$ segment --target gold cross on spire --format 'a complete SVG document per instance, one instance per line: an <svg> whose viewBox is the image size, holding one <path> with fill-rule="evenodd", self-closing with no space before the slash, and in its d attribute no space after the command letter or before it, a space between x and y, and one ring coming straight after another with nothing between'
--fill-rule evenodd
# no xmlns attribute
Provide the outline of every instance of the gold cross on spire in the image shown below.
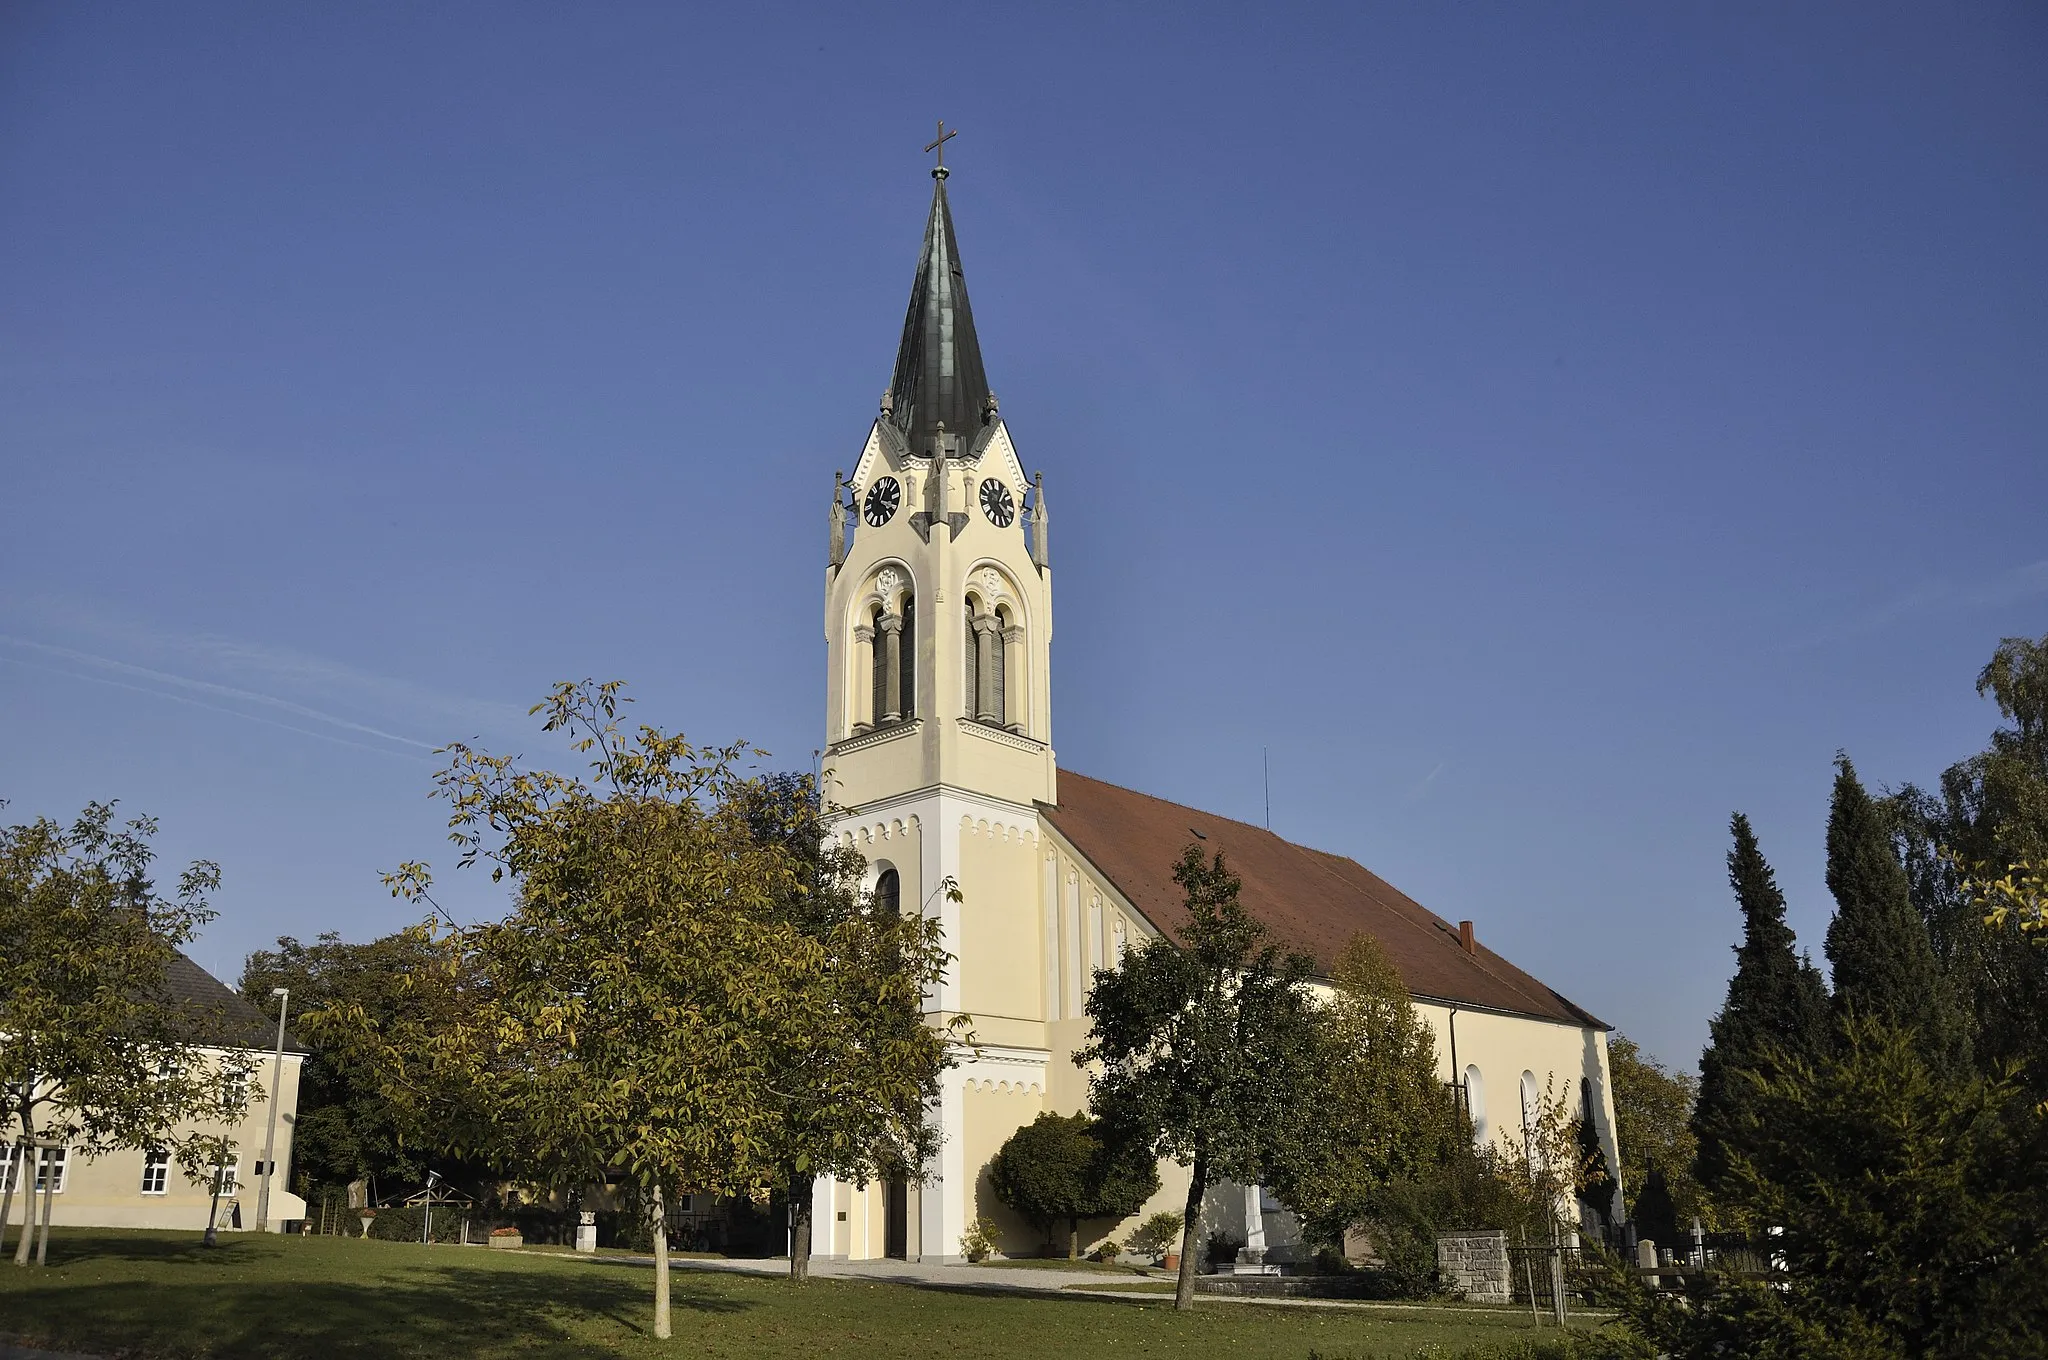
<svg viewBox="0 0 2048 1360"><path fill-rule="evenodd" d="M943 146L945 142L958 135L958 130L947 131L942 120L938 120L938 137L924 148L926 153L937 152L937 162L934 173L942 176L945 169L943 161Z"/></svg>

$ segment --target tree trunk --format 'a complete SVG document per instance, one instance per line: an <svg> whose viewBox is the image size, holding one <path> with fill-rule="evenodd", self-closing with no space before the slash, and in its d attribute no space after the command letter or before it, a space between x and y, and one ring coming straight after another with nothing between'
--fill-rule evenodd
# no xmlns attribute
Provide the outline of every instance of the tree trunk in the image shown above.
<svg viewBox="0 0 2048 1360"><path fill-rule="evenodd" d="M661 1185L657 1182L653 1185L652 1215L655 1279L654 1333L657 1339L668 1340L671 1336L671 1309L670 1274L665 1201Z"/></svg>
<svg viewBox="0 0 2048 1360"><path fill-rule="evenodd" d="M221 1169L216 1166L213 1177L209 1203L209 1217L202 1243L206 1247L217 1246L217 1230L218 1208L221 1189Z"/></svg>
<svg viewBox="0 0 2048 1360"><path fill-rule="evenodd" d="M1208 1169L1206 1150L1198 1150L1192 1162L1190 1184L1184 1208L1184 1224L1174 1308L1179 1312L1193 1308L1196 1259L1196 1245Z"/></svg>
<svg viewBox="0 0 2048 1360"><path fill-rule="evenodd" d="M1079 1219L1075 1216L1069 1216L1069 1235L1067 1255L1068 1260L1078 1260L1080 1253L1080 1238Z"/></svg>
<svg viewBox="0 0 2048 1360"><path fill-rule="evenodd" d="M796 1283L808 1280L813 1236L813 1197L815 1176L793 1173L789 1182L789 1202L792 1219L789 1278Z"/></svg>

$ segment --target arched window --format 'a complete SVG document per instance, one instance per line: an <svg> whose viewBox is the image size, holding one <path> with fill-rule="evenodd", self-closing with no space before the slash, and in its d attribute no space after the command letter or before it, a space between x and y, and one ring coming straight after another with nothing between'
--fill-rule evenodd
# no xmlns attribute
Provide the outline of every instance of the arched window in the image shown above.
<svg viewBox="0 0 2048 1360"><path fill-rule="evenodd" d="M915 598L907 593L903 600L900 651L900 672L901 718L908 720L916 716L916 667Z"/></svg>
<svg viewBox="0 0 2048 1360"><path fill-rule="evenodd" d="M1542 1099L1537 1080L1532 1071L1524 1070L1520 1080L1521 1126L1526 1140L1532 1134L1542 1109Z"/></svg>
<svg viewBox="0 0 2048 1360"><path fill-rule="evenodd" d="M874 891L875 904L878 912L890 916L901 916L900 878L895 868L884 868L878 876Z"/></svg>
<svg viewBox="0 0 2048 1360"><path fill-rule="evenodd" d="M870 610L868 622L872 635L871 644L871 678L872 688L870 712L871 726L885 722L888 711L886 679L889 651L882 623L883 611L879 608Z"/></svg>
<svg viewBox="0 0 2048 1360"><path fill-rule="evenodd" d="M914 596L903 597L900 614L890 614L879 608L874 615L874 720L876 725L914 718L916 710L915 660L916 649Z"/></svg>
<svg viewBox="0 0 2048 1360"><path fill-rule="evenodd" d="M964 604L964 688L963 711L966 717L973 718L978 715L980 677L979 656L979 641L976 626L976 604L971 595Z"/></svg>
<svg viewBox="0 0 2048 1360"><path fill-rule="evenodd" d="M1467 1110L1472 1123L1475 1145L1483 1147L1490 1141L1491 1131L1486 1115L1484 1084L1480 1071L1475 1064L1467 1066L1464 1079L1466 1090Z"/></svg>
<svg viewBox="0 0 2048 1360"><path fill-rule="evenodd" d="M999 607L995 612L991 642L990 657L992 672L990 687L992 696L989 713L994 723L1007 726L1010 721L1007 692L1006 638L1011 626L1011 616L1007 607Z"/></svg>

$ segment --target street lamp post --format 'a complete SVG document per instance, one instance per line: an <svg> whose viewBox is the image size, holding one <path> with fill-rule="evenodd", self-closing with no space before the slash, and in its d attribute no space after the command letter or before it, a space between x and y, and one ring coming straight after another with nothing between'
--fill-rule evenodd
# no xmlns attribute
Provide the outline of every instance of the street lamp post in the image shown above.
<svg viewBox="0 0 2048 1360"><path fill-rule="evenodd" d="M269 1106L262 1172L258 1196L256 1230L269 1232L269 1199L274 1170L274 1143L277 1124L283 1048L290 989L279 987L273 989L271 995L280 999L272 1081L268 1096Z"/></svg>

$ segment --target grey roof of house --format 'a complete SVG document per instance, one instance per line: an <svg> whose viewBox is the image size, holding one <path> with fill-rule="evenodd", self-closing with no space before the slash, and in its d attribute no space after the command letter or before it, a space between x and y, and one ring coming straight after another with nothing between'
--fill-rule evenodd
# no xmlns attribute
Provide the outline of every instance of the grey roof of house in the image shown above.
<svg viewBox="0 0 2048 1360"><path fill-rule="evenodd" d="M276 1043L276 1022L274 1013L268 1016L186 956L178 952L166 969L165 986L169 999L189 1016L191 1040L223 1047L235 1047L271 1051ZM304 1054L310 1051L286 1028L285 1052Z"/></svg>

